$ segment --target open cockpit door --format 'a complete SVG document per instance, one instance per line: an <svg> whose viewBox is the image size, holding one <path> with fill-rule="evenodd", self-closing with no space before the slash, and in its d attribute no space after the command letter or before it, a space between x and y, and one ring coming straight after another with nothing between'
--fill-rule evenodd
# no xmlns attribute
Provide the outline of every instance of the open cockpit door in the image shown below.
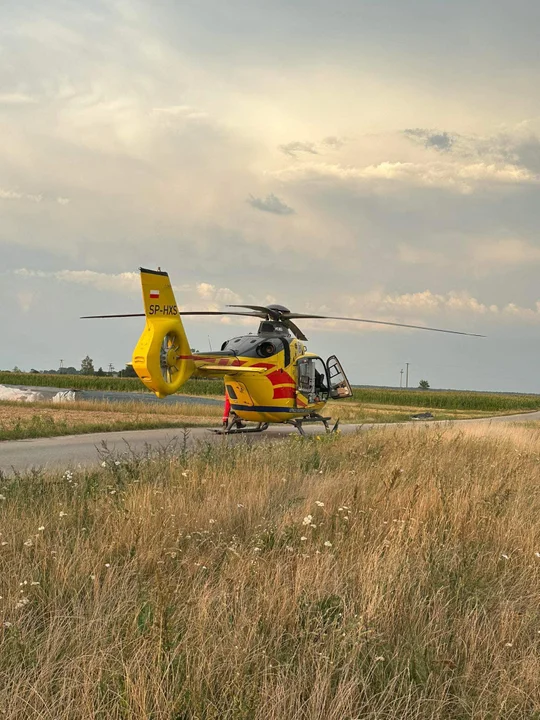
<svg viewBox="0 0 540 720"><path fill-rule="evenodd" d="M336 356L331 356L327 361L327 366L330 389L330 397L333 399L339 399L352 397L353 393L349 382L339 361Z"/></svg>

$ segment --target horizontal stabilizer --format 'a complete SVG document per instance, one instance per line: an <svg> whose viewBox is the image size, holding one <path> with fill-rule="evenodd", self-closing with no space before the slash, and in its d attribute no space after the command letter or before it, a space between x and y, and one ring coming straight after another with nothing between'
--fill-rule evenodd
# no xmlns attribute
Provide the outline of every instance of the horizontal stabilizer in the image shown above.
<svg viewBox="0 0 540 720"><path fill-rule="evenodd" d="M266 369L265 367L241 367L232 365L228 366L224 365L217 365L207 364L205 365L200 365L196 368L198 372L205 371L211 372L213 374L230 375L253 374L265 373Z"/></svg>

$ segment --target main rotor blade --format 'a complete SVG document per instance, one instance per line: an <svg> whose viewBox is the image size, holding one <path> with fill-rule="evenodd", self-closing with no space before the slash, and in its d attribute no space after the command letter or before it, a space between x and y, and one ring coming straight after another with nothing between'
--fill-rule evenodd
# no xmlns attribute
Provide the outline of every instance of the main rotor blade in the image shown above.
<svg viewBox="0 0 540 720"><path fill-rule="evenodd" d="M484 335L459 331L436 328L408 324L357 318L341 317L316 315L312 314L290 313L282 315L286 319L292 318L315 319L324 319L348 321L360 322L365 323L407 328L425 330L438 332L476 337L485 337Z"/></svg>
<svg viewBox="0 0 540 720"><path fill-rule="evenodd" d="M105 315L83 316L79 319L93 319L116 318L139 317L145 317L145 313L135 313L131 314L127 314Z"/></svg>
<svg viewBox="0 0 540 720"><path fill-rule="evenodd" d="M244 308L259 312L265 316L263 317L271 317L275 320L279 320L283 315L283 313L264 306L248 305L241 305L231 304L226 307L231 307Z"/></svg>
<svg viewBox="0 0 540 720"><path fill-rule="evenodd" d="M284 318L280 318L280 322L292 331L295 336L299 339L303 341L307 341L309 339L305 335L296 324L292 322L289 318Z"/></svg>
<svg viewBox="0 0 540 720"><path fill-rule="evenodd" d="M220 315L224 316L231 315L240 316L251 317L259 319L262 318L266 318L266 314L250 312L252 313L245 312L227 311L180 311L180 316L191 315Z"/></svg>
<svg viewBox="0 0 540 720"><path fill-rule="evenodd" d="M188 315L192 316L207 315L222 316L231 315L251 317L259 319L262 318L266 318L267 314L230 311L180 311L180 315L184 316ZM117 318L140 317L145 317L145 313L134 313L130 314L99 315L89 316L83 316L79 319L96 319Z"/></svg>

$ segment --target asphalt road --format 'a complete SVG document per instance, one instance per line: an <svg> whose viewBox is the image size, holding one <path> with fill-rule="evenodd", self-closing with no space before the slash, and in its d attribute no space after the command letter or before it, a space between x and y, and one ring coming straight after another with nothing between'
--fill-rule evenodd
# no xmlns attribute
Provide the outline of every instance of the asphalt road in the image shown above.
<svg viewBox="0 0 540 720"><path fill-rule="evenodd" d="M159 429L151 430L127 431L0 442L0 470L7 475L36 468L55 469L70 469L95 465L103 459L100 454L105 446L110 451L116 454L141 453L149 447L156 450L168 446L172 443L182 447L184 441L182 430ZM268 441L282 439L297 430L291 426L280 425L271 427L261 434L243 435L225 437L211 432L206 428L190 428L186 439L190 446L200 443L211 442L239 442L259 440ZM425 425L477 423L490 423L536 421L540 420L540 412L471 420L449 421L423 421ZM384 427L390 429L415 424L409 421L405 423L350 425L342 425L341 430L344 434ZM319 434L323 428L319 425L309 425L305 428L307 434Z"/></svg>
<svg viewBox="0 0 540 720"><path fill-rule="evenodd" d="M77 400L83 400L117 402L129 402L133 401L148 404L156 404L156 403L169 405L186 404L195 404L222 405L224 401L206 397L175 394L163 399L159 399L153 394L149 392L128 392L106 391L82 390L76 390L76 396ZM5 387L34 391L45 396L46 399L51 399L59 392L64 392L70 388L62 388L31 386L10 385Z"/></svg>

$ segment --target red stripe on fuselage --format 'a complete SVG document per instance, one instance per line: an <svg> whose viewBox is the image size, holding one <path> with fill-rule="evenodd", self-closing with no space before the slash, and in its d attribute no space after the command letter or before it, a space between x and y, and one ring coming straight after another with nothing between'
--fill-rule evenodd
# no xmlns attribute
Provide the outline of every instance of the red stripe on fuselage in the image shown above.
<svg viewBox="0 0 540 720"><path fill-rule="evenodd" d="M273 399L277 399L294 398L296 394L295 388L290 386L274 388L273 395Z"/></svg>
<svg viewBox="0 0 540 720"><path fill-rule="evenodd" d="M282 369L270 373L266 376L274 386L277 385L291 384L294 385L296 384L294 380L287 372Z"/></svg>

